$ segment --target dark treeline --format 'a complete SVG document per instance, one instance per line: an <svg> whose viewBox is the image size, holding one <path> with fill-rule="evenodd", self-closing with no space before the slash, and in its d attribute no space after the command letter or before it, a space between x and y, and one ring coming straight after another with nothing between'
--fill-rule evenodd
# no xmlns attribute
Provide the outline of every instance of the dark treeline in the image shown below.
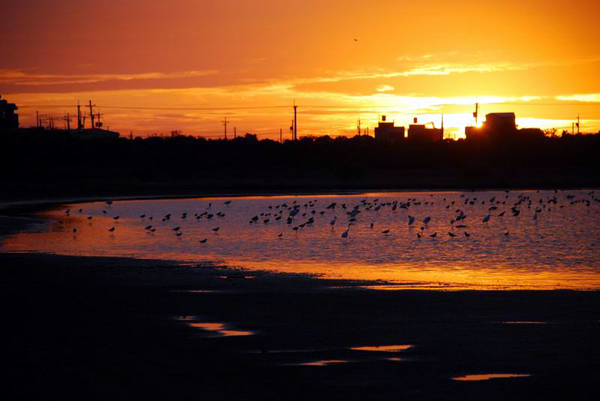
<svg viewBox="0 0 600 401"><path fill-rule="evenodd" d="M259 140L252 134L228 141L179 136L105 140L82 140L62 131L24 130L17 133L0 133L0 172L3 185L3 198L32 196L146 194L157 193L256 192L295 190L439 188L562 187L597 186L600 182L600 134L556 137L519 137L498 141L445 141L434 143L402 141L394 143L379 142L371 137L337 138L324 137L304 138L296 142L288 141L282 144L271 140Z"/></svg>

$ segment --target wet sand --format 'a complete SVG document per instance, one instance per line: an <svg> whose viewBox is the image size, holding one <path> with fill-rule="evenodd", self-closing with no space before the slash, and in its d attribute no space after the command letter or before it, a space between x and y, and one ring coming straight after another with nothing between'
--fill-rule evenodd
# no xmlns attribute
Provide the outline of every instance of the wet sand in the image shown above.
<svg viewBox="0 0 600 401"><path fill-rule="evenodd" d="M362 400L467 399L595 399L600 387L600 293L564 291L377 291L358 288L365 283L321 280L308 276L245 272L217 266L182 265L172 262L25 254L4 254L0 256L1 292L5 324L2 356L9 371L3 376L5 399L96 400L175 400L182 399L273 400L358 399ZM531 375L478 381L460 381L453 378L482 374ZM227 336L200 328L209 322L225 329L246 334ZM391 352L368 348L386 345L413 347L393 347Z"/></svg>

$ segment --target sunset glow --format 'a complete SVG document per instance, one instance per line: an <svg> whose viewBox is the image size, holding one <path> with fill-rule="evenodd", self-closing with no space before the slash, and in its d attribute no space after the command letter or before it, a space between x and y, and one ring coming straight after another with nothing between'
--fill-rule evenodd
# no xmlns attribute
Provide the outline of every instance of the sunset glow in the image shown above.
<svg viewBox="0 0 600 401"><path fill-rule="evenodd" d="M77 102L94 101L110 129L133 135L167 134L176 129L186 134L219 137L223 135L223 118L228 117L230 134L256 133L261 137L279 138L280 128L288 138L294 100L298 105L298 135L355 135L358 118L371 134L381 114L407 127L414 117L439 127L443 113L447 139L464 137L464 127L475 124L472 114L475 102L480 103L480 117L491 112L515 111L519 126L570 131L579 114L581 131L591 133L600 130L600 43L595 23L600 7L596 0L555 1L550 5L539 0L465 1L458 4L435 0L416 2L380 1L373 5L358 1L257 1L230 0L218 2L177 0L166 3L158 0L106 1L101 4L76 1L29 0L0 3L0 52L0 94L18 105L22 126L35 125L36 110L60 119L67 113L74 113Z"/></svg>

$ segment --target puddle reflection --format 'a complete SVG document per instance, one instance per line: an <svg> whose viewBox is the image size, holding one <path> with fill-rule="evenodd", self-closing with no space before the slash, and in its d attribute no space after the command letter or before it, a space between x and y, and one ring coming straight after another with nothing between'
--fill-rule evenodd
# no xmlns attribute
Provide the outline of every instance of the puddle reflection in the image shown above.
<svg viewBox="0 0 600 401"><path fill-rule="evenodd" d="M370 346L354 347L350 350L357 351L380 352L386 352L390 353L404 351L410 349L414 347L413 345L384 345L380 346Z"/></svg>
<svg viewBox="0 0 600 401"><path fill-rule="evenodd" d="M475 374L473 375L468 375L457 377L452 378L452 380L459 381L481 381L495 379L511 378L524 377L528 377L532 375L526 374Z"/></svg>
<svg viewBox="0 0 600 401"><path fill-rule="evenodd" d="M254 331L244 330L237 330L231 329L231 327L224 323L210 322L196 322L197 317L193 316L180 316L176 317L176 321L177 320L185 322L191 327L201 329L208 332L213 333L219 336L227 337L242 336L250 336L256 334Z"/></svg>
<svg viewBox="0 0 600 401"><path fill-rule="evenodd" d="M347 363L350 361L346 360L322 360L318 361L308 362L297 364L300 366L327 366L335 364L340 364Z"/></svg>

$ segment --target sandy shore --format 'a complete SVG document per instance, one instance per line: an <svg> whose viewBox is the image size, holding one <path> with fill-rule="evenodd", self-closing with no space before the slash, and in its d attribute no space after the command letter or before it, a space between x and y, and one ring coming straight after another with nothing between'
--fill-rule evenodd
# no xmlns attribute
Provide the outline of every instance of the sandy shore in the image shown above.
<svg viewBox="0 0 600 401"><path fill-rule="evenodd" d="M181 265L174 262L72 257L32 254L4 254L0 256L3 311L7 317L2 354L10 369L3 391L9 399L103 400L162 399L286 400L353 399L461 399L592 399L600 389L600 292L525 291L507 292L371 291L358 288L356 283L321 280L305 276L242 272L217 266ZM484 381L454 381L453 377L482 373L512 373L532 376ZM228 329L250 335L228 337L195 326L207 323L225 323ZM398 352L359 351L350 348L380 345L411 345L415 347ZM325 360L343 361L325 366L301 365Z"/></svg>

